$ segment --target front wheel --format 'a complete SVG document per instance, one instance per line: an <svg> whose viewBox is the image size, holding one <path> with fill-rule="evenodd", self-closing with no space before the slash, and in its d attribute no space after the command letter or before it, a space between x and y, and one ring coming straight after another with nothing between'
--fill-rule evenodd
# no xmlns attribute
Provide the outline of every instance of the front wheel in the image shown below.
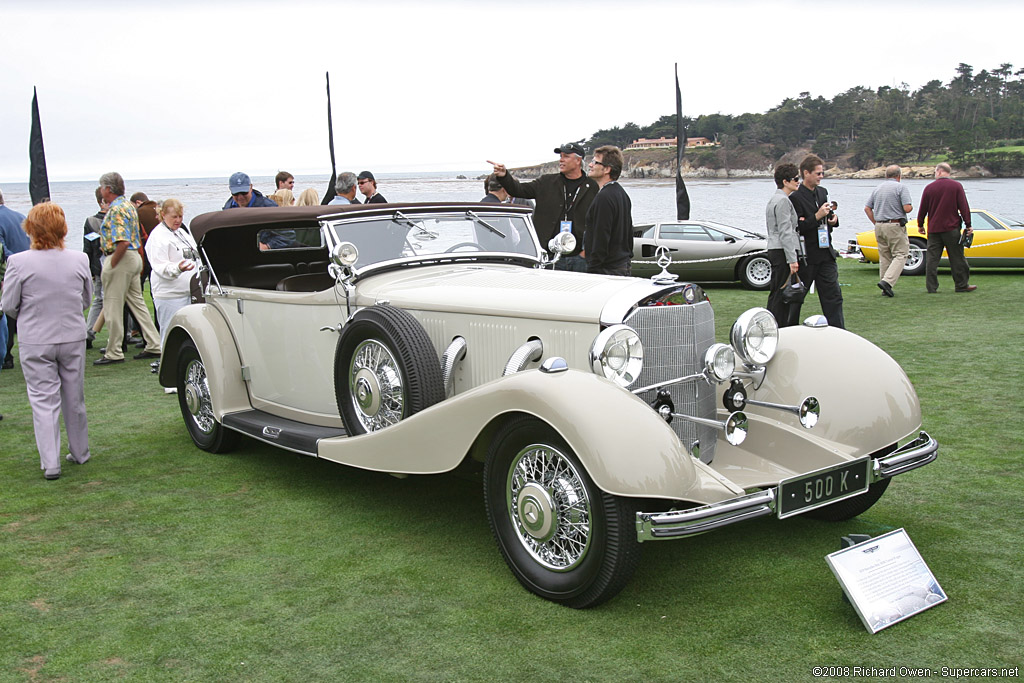
<svg viewBox="0 0 1024 683"><path fill-rule="evenodd" d="M521 417L509 421L494 437L484 468L484 495L489 523L504 559L521 584L536 595L574 608L595 606L615 596L629 581L639 562L640 546L636 539L635 512L628 500L602 491L593 482L577 457L561 437L549 426L535 418Z"/></svg>
<svg viewBox="0 0 1024 683"><path fill-rule="evenodd" d="M176 377L177 395L187 431L197 447L210 452L224 453L236 448L240 434L226 428L215 419L209 385L206 370L197 348L189 341L180 348L177 358Z"/></svg>
<svg viewBox="0 0 1024 683"><path fill-rule="evenodd" d="M740 263L739 278L747 288L754 290L765 290L769 289L772 278L772 268L771 263L765 255L762 254L748 257Z"/></svg>
<svg viewBox="0 0 1024 683"><path fill-rule="evenodd" d="M918 238L909 238L910 250L902 272L902 276L915 276L924 274L926 264L925 253L927 249L927 243L924 239Z"/></svg>
<svg viewBox="0 0 1024 683"><path fill-rule="evenodd" d="M887 478L877 481L869 486L868 491L858 496L850 498L807 512L804 516L814 519L826 521L845 521L853 518L865 512L879 500L887 488L891 480Z"/></svg>

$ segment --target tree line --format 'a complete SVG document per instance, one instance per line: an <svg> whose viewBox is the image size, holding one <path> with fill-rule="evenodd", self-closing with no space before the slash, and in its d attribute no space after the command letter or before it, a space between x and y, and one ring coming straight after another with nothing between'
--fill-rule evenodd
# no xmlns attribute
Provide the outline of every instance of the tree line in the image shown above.
<svg viewBox="0 0 1024 683"><path fill-rule="evenodd" d="M893 162L913 163L944 155L957 166L981 161L1000 162L1024 169L1024 152L985 152L993 147L1024 144L1024 68L1014 71L1012 63L976 73L971 65L960 63L953 78L946 84L936 79L913 91L905 83L897 87L882 86L874 90L859 85L829 99L804 92L763 113L745 113L740 115L708 114L683 118L688 137L706 137L719 142L724 147L759 147L774 159L797 147L810 147L816 154L830 160L843 156L849 166L864 168ZM607 143L624 147L637 138L675 137L676 115L665 115L646 127L631 123L595 132L585 144L592 149Z"/></svg>

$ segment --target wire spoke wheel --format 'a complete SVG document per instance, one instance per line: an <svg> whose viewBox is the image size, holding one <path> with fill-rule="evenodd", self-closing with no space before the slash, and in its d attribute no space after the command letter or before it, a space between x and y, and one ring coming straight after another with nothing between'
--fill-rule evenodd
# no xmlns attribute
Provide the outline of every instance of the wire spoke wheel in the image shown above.
<svg viewBox="0 0 1024 683"><path fill-rule="evenodd" d="M206 366L194 344L190 341L181 346L177 356L176 377L177 394L180 408L186 428L195 445L204 450L216 453L224 453L234 448L238 443L240 437L239 433L228 429L218 422L214 411L213 398Z"/></svg>
<svg viewBox="0 0 1024 683"><path fill-rule="evenodd" d="M365 431L372 432L397 423L403 418L405 404L404 387L398 363L387 347L376 339L370 339L361 343L356 347L349 369L349 388L354 411Z"/></svg>
<svg viewBox="0 0 1024 683"><path fill-rule="evenodd" d="M534 444L523 449L516 457L509 471L507 489L508 513L521 543L528 553L541 565L554 571L564 571L576 567L587 553L592 535L590 501L584 484L577 470L562 453L548 446Z"/></svg>

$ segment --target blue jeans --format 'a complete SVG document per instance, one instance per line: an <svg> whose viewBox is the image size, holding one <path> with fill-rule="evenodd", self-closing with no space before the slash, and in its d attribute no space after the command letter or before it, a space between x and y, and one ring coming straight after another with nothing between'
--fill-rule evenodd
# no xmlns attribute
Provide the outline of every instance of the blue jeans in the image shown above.
<svg viewBox="0 0 1024 683"><path fill-rule="evenodd" d="M554 270L560 270L582 272L587 272L587 266L585 258L578 255L574 256L568 255L570 256L563 256L555 263Z"/></svg>

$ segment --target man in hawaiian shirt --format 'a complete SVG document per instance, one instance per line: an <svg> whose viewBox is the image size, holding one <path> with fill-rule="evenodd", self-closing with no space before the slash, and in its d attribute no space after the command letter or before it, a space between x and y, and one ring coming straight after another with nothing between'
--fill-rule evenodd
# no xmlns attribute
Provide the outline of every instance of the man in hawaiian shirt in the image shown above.
<svg viewBox="0 0 1024 683"><path fill-rule="evenodd" d="M124 197L125 187L123 178L119 173L109 172L99 178L101 196L110 206L100 230L101 249L106 255L101 274L104 296L104 314L109 326L109 337L104 356L94 361L93 365L106 365L125 362L121 344L124 335L122 310L126 303L139 323L145 343L144 351L134 355L135 359L160 358L160 339L143 299L140 281L142 258L138 252L142 244L136 207Z"/></svg>

